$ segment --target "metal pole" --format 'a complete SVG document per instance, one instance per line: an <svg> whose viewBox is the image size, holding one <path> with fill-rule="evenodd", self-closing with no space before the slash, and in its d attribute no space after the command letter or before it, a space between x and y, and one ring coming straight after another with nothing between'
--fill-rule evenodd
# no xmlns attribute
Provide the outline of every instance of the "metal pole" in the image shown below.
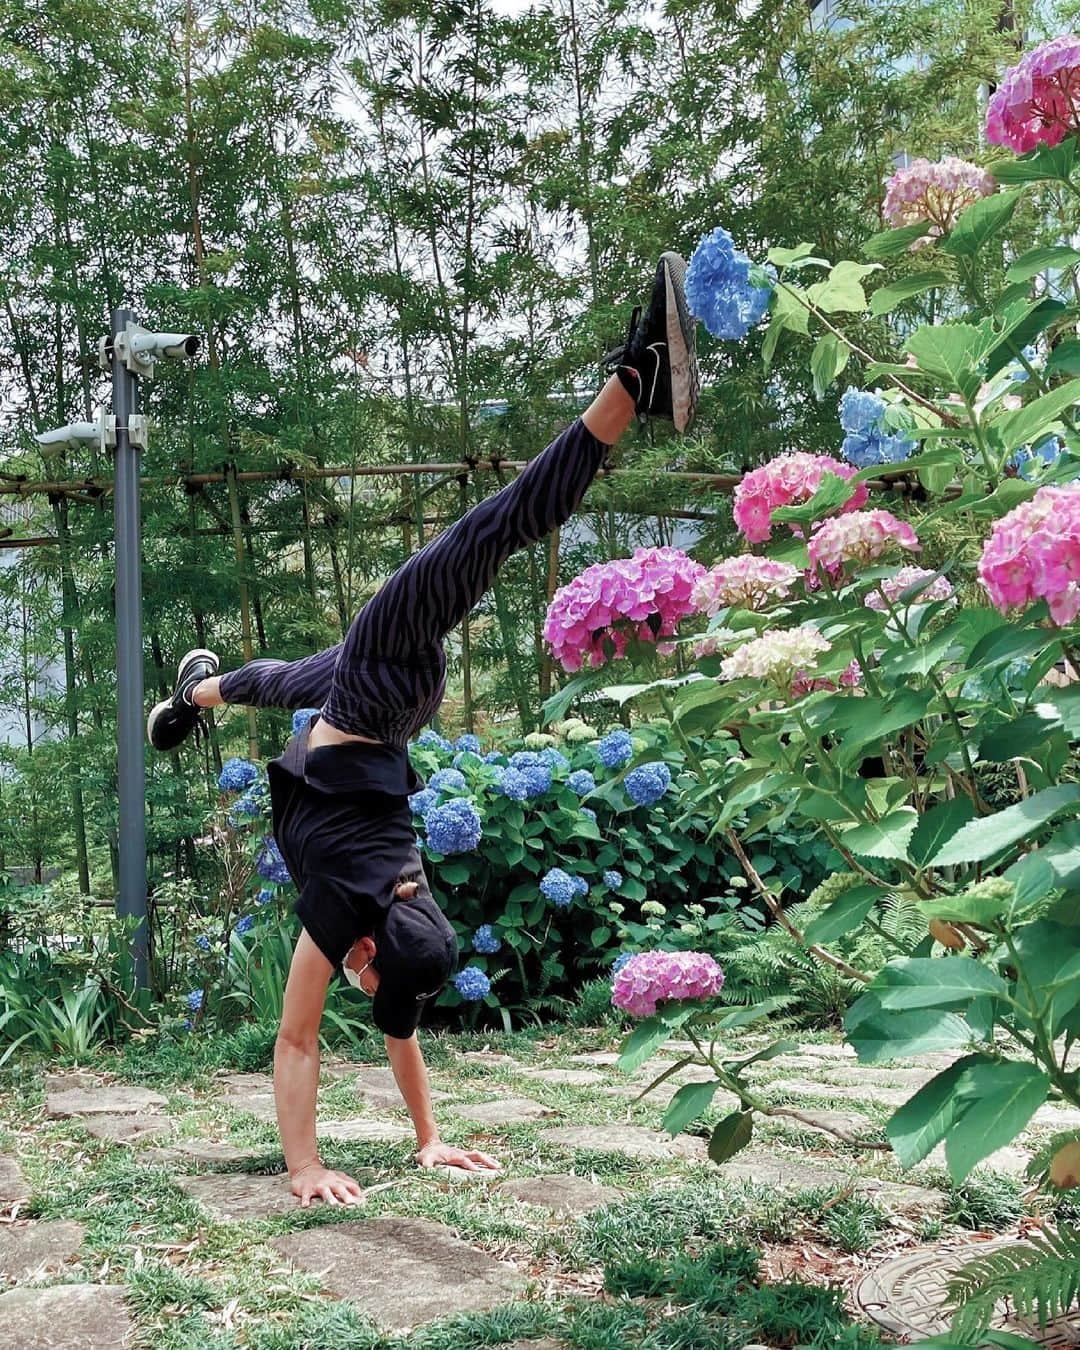
<svg viewBox="0 0 1080 1350"><path fill-rule="evenodd" d="M142 638L140 491L138 452L129 439L129 418L139 413L139 381L114 351L112 361L112 389L116 428L114 520L115 531L117 655L119 831L119 888L116 913L138 919L131 946L136 985L143 988L148 984L147 890L145 827L145 770L143 724L144 683ZM113 341L137 315L129 309L118 309L110 316Z"/></svg>

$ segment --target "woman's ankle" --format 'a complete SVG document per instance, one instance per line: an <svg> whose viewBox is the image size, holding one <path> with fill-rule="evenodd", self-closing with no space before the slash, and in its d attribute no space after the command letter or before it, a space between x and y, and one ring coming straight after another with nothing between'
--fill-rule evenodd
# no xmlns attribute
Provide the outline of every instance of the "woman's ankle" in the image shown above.
<svg viewBox="0 0 1080 1350"><path fill-rule="evenodd" d="M212 677L200 681L192 690L190 695L191 701L197 707L208 708L218 706L224 702L221 696L219 686L220 682L218 677Z"/></svg>

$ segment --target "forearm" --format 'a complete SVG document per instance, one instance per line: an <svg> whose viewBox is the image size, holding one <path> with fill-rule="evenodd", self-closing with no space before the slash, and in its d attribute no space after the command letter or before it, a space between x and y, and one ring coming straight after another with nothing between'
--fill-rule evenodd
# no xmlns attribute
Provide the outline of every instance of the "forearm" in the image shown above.
<svg viewBox="0 0 1080 1350"><path fill-rule="evenodd" d="M438 1141L439 1133L434 1117L427 1070L416 1034L407 1040L385 1037L387 1055L396 1081L412 1120L416 1131L418 1150Z"/></svg>
<svg viewBox="0 0 1080 1350"><path fill-rule="evenodd" d="M274 1084L276 1111L286 1165L291 1176L302 1168L319 1161L316 1138L316 1107L320 1059L317 1041L310 1049L301 1047L279 1039L275 1046L274 1065Z"/></svg>

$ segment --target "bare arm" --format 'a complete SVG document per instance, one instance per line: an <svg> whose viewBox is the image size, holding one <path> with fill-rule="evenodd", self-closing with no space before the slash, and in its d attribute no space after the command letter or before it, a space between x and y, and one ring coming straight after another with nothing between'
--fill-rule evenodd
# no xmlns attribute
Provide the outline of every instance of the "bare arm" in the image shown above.
<svg viewBox="0 0 1080 1350"><path fill-rule="evenodd" d="M416 1034L406 1040L385 1037L387 1055L398 1086L414 1124L417 1137L417 1160L422 1167L447 1166L457 1167L467 1171L500 1170L500 1165L494 1158L475 1150L461 1150L445 1144L441 1141L433 1112L427 1070Z"/></svg>

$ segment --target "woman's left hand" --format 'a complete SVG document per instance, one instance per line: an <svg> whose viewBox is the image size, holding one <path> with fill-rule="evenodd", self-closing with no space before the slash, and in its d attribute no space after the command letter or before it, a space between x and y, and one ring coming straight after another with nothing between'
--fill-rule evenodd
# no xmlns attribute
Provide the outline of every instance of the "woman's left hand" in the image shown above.
<svg viewBox="0 0 1080 1350"><path fill-rule="evenodd" d="M455 1167L469 1172L478 1171L502 1171L501 1165L496 1159L477 1150L462 1150L440 1142L435 1142L426 1145L416 1153L416 1161L421 1168L432 1168L442 1166Z"/></svg>

